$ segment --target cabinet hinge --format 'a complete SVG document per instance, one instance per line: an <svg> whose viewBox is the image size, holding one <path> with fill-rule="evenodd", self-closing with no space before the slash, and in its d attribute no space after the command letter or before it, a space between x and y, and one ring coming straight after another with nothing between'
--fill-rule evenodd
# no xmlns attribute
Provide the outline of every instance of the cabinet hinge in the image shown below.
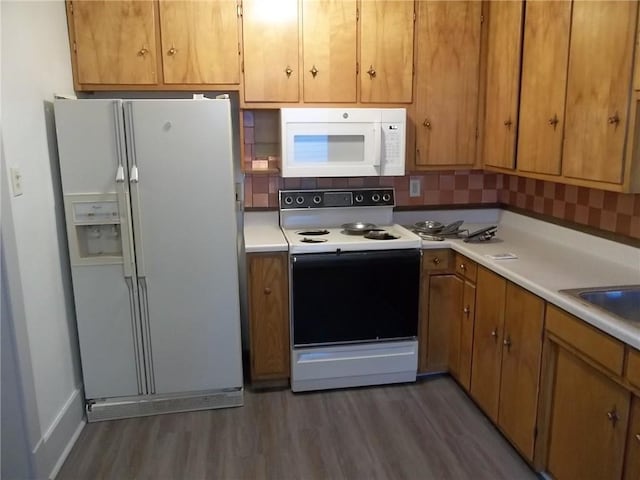
<svg viewBox="0 0 640 480"><path fill-rule="evenodd" d="M77 45L75 41L73 43L73 49L74 53L77 53Z"/></svg>
<svg viewBox="0 0 640 480"><path fill-rule="evenodd" d="M241 46L239 41L238 43L238 53L240 56L241 52Z"/></svg>
<svg viewBox="0 0 640 480"><path fill-rule="evenodd" d="M475 138L478 139L479 137L479 130L476 126L475 133Z"/></svg>
<svg viewBox="0 0 640 480"><path fill-rule="evenodd" d="M244 73L244 62L242 59L241 66L241 72Z"/></svg>
<svg viewBox="0 0 640 480"><path fill-rule="evenodd" d="M356 8L356 19L358 22L359 18L359 8Z"/></svg>
<svg viewBox="0 0 640 480"><path fill-rule="evenodd" d="M243 8L241 3L238 3L237 6L237 15L238 17L242 17L243 13Z"/></svg>
<svg viewBox="0 0 640 480"><path fill-rule="evenodd" d="M416 20L416 13L414 9L413 16L413 21L415 24Z"/></svg>
<svg viewBox="0 0 640 480"><path fill-rule="evenodd" d="M356 73L358 76L359 72L359 62L356 62Z"/></svg>
<svg viewBox="0 0 640 480"><path fill-rule="evenodd" d="M480 23L483 24L484 22L484 15L481 15L480 18Z"/></svg>
<svg viewBox="0 0 640 480"><path fill-rule="evenodd" d="M73 2L69 2L69 10L72 15L73 13Z"/></svg>

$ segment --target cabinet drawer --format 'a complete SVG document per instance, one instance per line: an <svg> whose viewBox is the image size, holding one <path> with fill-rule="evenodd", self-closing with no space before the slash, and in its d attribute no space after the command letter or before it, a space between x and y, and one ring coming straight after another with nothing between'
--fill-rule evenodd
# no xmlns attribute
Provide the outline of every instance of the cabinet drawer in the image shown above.
<svg viewBox="0 0 640 480"><path fill-rule="evenodd" d="M624 356L624 344L601 332L579 319L549 304L546 314L546 329L617 375L622 375L622 371Z"/></svg>
<svg viewBox="0 0 640 480"><path fill-rule="evenodd" d="M640 388L640 352L636 350L629 348L627 355L627 365L626 376L629 382L638 388Z"/></svg>
<svg viewBox="0 0 640 480"><path fill-rule="evenodd" d="M448 270L451 268L452 260L452 254L451 250L445 249L438 249L436 250L423 250L423 256L422 260L423 270L434 271L439 271Z"/></svg>
<svg viewBox="0 0 640 480"><path fill-rule="evenodd" d="M472 282L476 283L477 269L477 264L463 255L456 252L455 257L455 270L457 274Z"/></svg>

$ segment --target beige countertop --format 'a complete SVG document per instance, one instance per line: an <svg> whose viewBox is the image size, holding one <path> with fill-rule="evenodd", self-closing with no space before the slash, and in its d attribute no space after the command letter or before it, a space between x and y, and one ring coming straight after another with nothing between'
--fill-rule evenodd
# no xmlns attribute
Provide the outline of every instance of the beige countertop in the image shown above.
<svg viewBox="0 0 640 480"><path fill-rule="evenodd" d="M423 248L452 248L509 280L637 349L640 349L640 324L636 325L617 318L559 291L566 289L640 284L640 249L601 238L511 212L494 209L472 210L397 212L394 216L394 222L407 225L427 218L447 222L459 219L465 220L465 227L471 230L490 225L498 225L497 238L485 243L466 243L461 240L422 241ZM278 212L246 212L244 220L245 247L247 252L287 251L288 247L286 240L278 226ZM500 253L514 253L518 258L507 260L494 260L486 256Z"/></svg>

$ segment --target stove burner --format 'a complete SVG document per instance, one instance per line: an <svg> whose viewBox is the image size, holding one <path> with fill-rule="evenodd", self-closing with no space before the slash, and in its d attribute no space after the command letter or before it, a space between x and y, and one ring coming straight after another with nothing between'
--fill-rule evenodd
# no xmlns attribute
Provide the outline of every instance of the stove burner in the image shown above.
<svg viewBox="0 0 640 480"><path fill-rule="evenodd" d="M382 230L371 230L363 236L368 239L379 240L392 240L400 238L399 236L393 235L386 231Z"/></svg>
<svg viewBox="0 0 640 480"><path fill-rule="evenodd" d="M326 239L316 238L311 238L305 237L300 240L300 241L304 243L322 243L327 241Z"/></svg>
<svg viewBox="0 0 640 480"><path fill-rule="evenodd" d="M329 234L329 231L325 229L320 229L314 230L316 229L312 230L307 230L299 232L295 232L299 235L308 236L318 236L325 235Z"/></svg>

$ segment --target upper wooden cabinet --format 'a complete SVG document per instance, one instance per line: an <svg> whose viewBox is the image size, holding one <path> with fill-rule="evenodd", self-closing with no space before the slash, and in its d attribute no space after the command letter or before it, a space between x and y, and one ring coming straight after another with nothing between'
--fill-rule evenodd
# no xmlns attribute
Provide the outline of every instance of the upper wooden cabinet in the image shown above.
<svg viewBox="0 0 640 480"><path fill-rule="evenodd" d="M244 102L297 102L299 98L298 33L298 0L280 0L275 4L266 0L243 0L243 41L244 63Z"/></svg>
<svg viewBox="0 0 640 480"><path fill-rule="evenodd" d="M302 6L303 92L304 102L356 102L357 67L357 5L355 0L302 0Z"/></svg>
<svg viewBox="0 0 640 480"><path fill-rule="evenodd" d="M521 90L519 122L517 167L519 171L559 175L561 171L562 141L565 122L564 117L566 78L571 17L571 1L538 1L527 3L524 30Z"/></svg>
<svg viewBox="0 0 640 480"><path fill-rule="evenodd" d="M513 170L515 164L516 135L518 123L518 103L520 72L522 22L524 10L522 1L508 1L492 0L488 6L488 20L486 82L483 159L484 165Z"/></svg>
<svg viewBox="0 0 640 480"><path fill-rule="evenodd" d="M476 159L476 137L478 125L478 100L481 20L481 3L476 1L420 1L416 3L417 13L416 36L416 91L415 95L416 121L416 167L435 166L474 166Z"/></svg>
<svg viewBox="0 0 640 480"><path fill-rule="evenodd" d="M638 7L638 2L618 1L574 1L573 6L567 87L565 136L563 154L563 176L618 184L623 182L624 149L628 123L628 111Z"/></svg>
<svg viewBox="0 0 640 480"><path fill-rule="evenodd" d="M239 24L236 0L209 0L187 1L160 0L159 4L164 82L168 84L238 84L240 80Z"/></svg>
<svg viewBox="0 0 640 480"><path fill-rule="evenodd" d="M155 13L157 3L149 1L122 0L114 1L79 1L67 2L68 20L76 78L76 89L82 89L80 85L98 85L102 84L121 85L155 85L159 78L158 74Z"/></svg>
<svg viewBox="0 0 640 480"><path fill-rule="evenodd" d="M413 67L414 0L367 0L360 3L360 101L366 103L412 103Z"/></svg>

